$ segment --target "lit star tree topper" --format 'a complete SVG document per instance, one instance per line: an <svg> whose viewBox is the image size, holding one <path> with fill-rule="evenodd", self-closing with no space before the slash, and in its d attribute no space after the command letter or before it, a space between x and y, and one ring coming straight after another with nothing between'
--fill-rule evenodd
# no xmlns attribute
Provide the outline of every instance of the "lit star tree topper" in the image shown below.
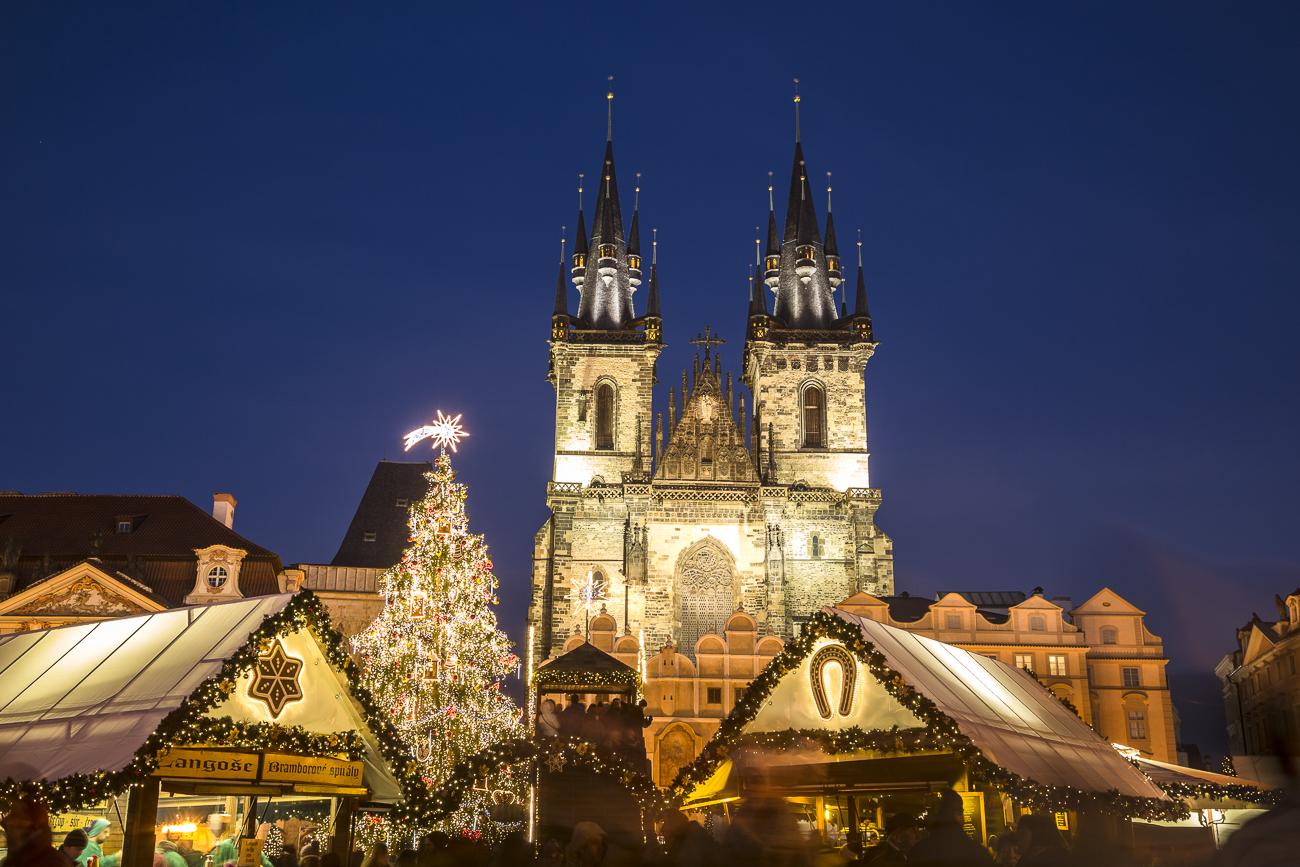
<svg viewBox="0 0 1300 867"><path fill-rule="evenodd" d="M460 423L461 415L447 417L438 409L437 417L429 424L407 434L405 438L405 450L409 451L414 445L427 438L432 440L432 445L436 448L440 446L445 450L448 445L455 453L460 439L469 436Z"/></svg>
<svg viewBox="0 0 1300 867"><path fill-rule="evenodd" d="M427 496L410 507L410 541L400 563L379 576L379 591L385 603L373 623L352 641L363 662L362 682L402 734L431 789L443 787L457 763L490 746L521 736L520 710L500 689L502 681L519 663L505 634L499 629L492 608L498 602L496 581L483 536L469 533L465 510L466 486L456 482L449 455L444 449L434 462ZM454 835L466 829L490 830L487 795L476 788L456 812L438 828ZM441 433L408 435L408 444L427 437L455 446L459 416L452 420L441 417L432 427L445 423ZM491 788L524 794L523 770L511 776L493 779ZM432 830L404 828L401 832Z"/></svg>

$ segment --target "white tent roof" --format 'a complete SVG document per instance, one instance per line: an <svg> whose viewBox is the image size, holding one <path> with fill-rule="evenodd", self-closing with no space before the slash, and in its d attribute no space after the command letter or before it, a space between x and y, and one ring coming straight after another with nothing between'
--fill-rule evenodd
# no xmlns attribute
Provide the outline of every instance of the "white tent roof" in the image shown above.
<svg viewBox="0 0 1300 867"><path fill-rule="evenodd" d="M989 760L1018 775L1043 785L1068 786L1084 792L1104 792L1113 789L1124 795L1164 799L1165 794L1023 670L971 652L830 607L827 611L859 627L864 636L884 655L890 667L954 721Z"/></svg>
<svg viewBox="0 0 1300 867"><path fill-rule="evenodd" d="M287 607L294 594L281 594L0 636L0 779L52 781L75 774L122 770L168 714L180 706L201 683L219 673L224 662L245 645L264 620ZM321 681L314 698L291 705L280 721L302 725L310 731L360 730L367 742L366 773L377 798L399 797L399 788L380 757L372 734L338 682ZM305 629L285 639L303 658L324 653ZM236 694L208 714L255 720L251 707L243 708ZM307 688L327 670L339 681L343 678L330 667L316 665L303 672Z"/></svg>

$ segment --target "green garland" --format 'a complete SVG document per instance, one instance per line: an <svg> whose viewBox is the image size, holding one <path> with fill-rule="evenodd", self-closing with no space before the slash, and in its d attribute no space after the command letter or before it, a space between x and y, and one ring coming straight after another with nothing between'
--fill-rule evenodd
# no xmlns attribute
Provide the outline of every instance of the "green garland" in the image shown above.
<svg viewBox="0 0 1300 867"><path fill-rule="evenodd" d="M1105 810L1125 817L1167 820L1185 818L1189 813L1184 801L1127 796L1113 790L1101 793L1082 792L1071 787L1043 785L995 765L933 702L910 687L863 635L858 627L828 612L818 612L809 622L802 635L788 643L782 652L773 658L753 682L692 765L684 767L669 789L678 804L694 786L706 780L733 751L758 746L783 752L797 744L814 743L827 752L934 750L954 753L966 763L972 780L995 787L1026 807L1043 812ZM796 730L748 735L742 731L755 717L781 679L798 668L821 637L838 641L852 652L889 693L926 725L924 729L863 731L860 727L842 731Z"/></svg>
<svg viewBox="0 0 1300 867"><path fill-rule="evenodd" d="M530 740L520 739L493 745L457 765L442 788L430 796L435 805L426 818L437 819L449 815L459 807L476 781L515 766L531 762L544 764L558 757L562 759L564 769L577 768L610 777L629 789L642 808L652 814L668 804L668 800L653 782L624 759L604 748L573 738L548 738L539 736Z"/></svg>
<svg viewBox="0 0 1300 867"><path fill-rule="evenodd" d="M642 686L641 676L636 670L627 671L621 670L610 672L560 671L539 671L534 673L532 680L534 686L543 685L550 691L549 687L628 686L638 692Z"/></svg>
<svg viewBox="0 0 1300 867"><path fill-rule="evenodd" d="M200 684L180 706L167 715L122 770L71 775L54 781L17 781L10 777L0 784L0 807L19 799L41 800L55 813L92 807L147 779L158 766L158 755L170 747L197 745L235 746L264 750L284 750L318 757L346 754L354 760L361 755L364 743L360 734L352 731L321 735L311 734L296 726L282 726L272 723L238 723L228 717L212 719L203 716L233 692L237 680L255 667L259 653L274 639L307 628L316 637L330 663L345 673L363 718L402 787L405 800L394 812L401 818L421 815L429 809L429 793L412 760L409 749L364 688L357 686L360 672L343 647L343 637L332 625L323 603L309 590L302 590L280 611L264 619L258 629L250 633L247 642L224 662L220 671Z"/></svg>
<svg viewBox="0 0 1300 867"><path fill-rule="evenodd" d="M1284 789L1261 789L1247 785L1223 785L1207 782L1195 784L1189 784L1173 782L1155 782L1159 787L1172 797L1187 800L1202 798L1212 800L1234 800L1267 806L1276 806L1285 800Z"/></svg>

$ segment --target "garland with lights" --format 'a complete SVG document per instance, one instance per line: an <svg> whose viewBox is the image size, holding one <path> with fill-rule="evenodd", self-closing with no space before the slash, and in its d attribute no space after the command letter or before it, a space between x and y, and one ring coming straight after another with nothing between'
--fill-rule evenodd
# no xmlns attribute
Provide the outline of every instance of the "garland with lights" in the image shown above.
<svg viewBox="0 0 1300 867"><path fill-rule="evenodd" d="M456 765L443 787L431 796L434 805L431 817L447 816L459 809L472 790L476 782L504 772L512 772L515 767L533 762L539 766L546 765L554 774L576 769L606 776L626 787L636 799L641 809L652 814L668 804L668 799L654 783L625 758L603 747L571 737L537 737L530 740L522 739L495 744Z"/></svg>
<svg viewBox="0 0 1300 867"><path fill-rule="evenodd" d="M410 539L400 562L383 573L377 582L384 604L372 623L351 641L363 664L361 682L412 750L405 757L428 789L445 789L457 763L495 744L512 740L521 734L520 709L501 689L502 681L519 663L490 606L498 604L498 584L483 536L469 533L465 505L467 486L456 482L449 455L444 449L428 474L428 494L409 508ZM479 815L489 805L489 793L480 790L460 798L455 812L440 809L445 800L432 797L406 818L390 815L367 832L393 836L436 829L453 834L475 826ZM521 798L526 785L523 779L501 779L501 787Z"/></svg>
<svg viewBox="0 0 1300 867"><path fill-rule="evenodd" d="M539 670L533 674L532 683L536 687L544 684L548 693L553 686L556 691L568 692L570 687L575 688L593 686L620 686L629 687L639 694L643 688L640 674L635 670L619 670L606 672Z"/></svg>
<svg viewBox="0 0 1300 867"><path fill-rule="evenodd" d="M974 781L993 786L1028 808L1044 812L1104 810L1124 817L1166 820L1185 818L1190 812L1181 799L1167 801L1124 795L1114 790L1099 793L1083 792L1071 787L1044 785L1006 770L985 757L979 747L963 734L955 721L904 681L855 625L823 610L814 615L801 635L788 643L780 654L773 658L753 682L695 761L682 769L670 788L674 801L680 803L694 786L704 781L734 752L751 747L783 751L798 745L815 744L829 754L862 751L896 752L919 750L951 752L963 759ZM811 652L816 640L827 638L845 645L887 691L926 725L923 729L899 730L793 730L747 734L742 729L752 721L781 679L796 669Z"/></svg>
<svg viewBox="0 0 1300 867"><path fill-rule="evenodd" d="M0 807L21 799L42 800L51 812L59 813L96 806L149 778L158 765L158 756L169 747L194 746L240 747L261 750L280 750L317 757L345 755L351 760L359 759L365 746L361 735L354 731L314 735L297 726L238 722L228 717L212 718L204 716L234 692L237 681L253 672L257 659L275 639L306 628L315 636L329 662L345 674L353 697L361 707L363 718L401 786L406 800L396 810L401 816L421 815L428 810L429 792L412 763L409 749L364 688L357 685L360 673L343 647L343 636L332 626L325 605L309 590L300 590L282 610L265 618L236 652L223 663L219 672L199 684L181 705L166 715L122 770L76 774L53 781L18 781L10 777L0 784Z"/></svg>
<svg viewBox="0 0 1300 867"><path fill-rule="evenodd" d="M1261 789L1247 785L1223 785L1207 782L1196 784L1189 784L1173 782L1155 782L1158 786L1173 798L1183 799L1234 800L1266 806L1275 806L1285 801L1285 792L1281 789Z"/></svg>

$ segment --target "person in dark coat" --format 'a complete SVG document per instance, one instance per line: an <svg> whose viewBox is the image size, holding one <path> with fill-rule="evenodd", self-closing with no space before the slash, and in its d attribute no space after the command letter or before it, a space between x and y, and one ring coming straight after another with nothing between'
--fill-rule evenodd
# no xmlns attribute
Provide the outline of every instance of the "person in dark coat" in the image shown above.
<svg viewBox="0 0 1300 867"><path fill-rule="evenodd" d="M571 694L569 698L569 704L560 714L561 733L567 737L580 738L586 719L586 712L577 694Z"/></svg>
<svg viewBox="0 0 1300 867"><path fill-rule="evenodd" d="M886 823L887 837L884 843L872 849L868 857L863 859L865 863L879 867L886 865L906 863L909 859L908 854L921 838L921 831L918 823L913 815L908 813L897 813L887 819Z"/></svg>
<svg viewBox="0 0 1300 867"><path fill-rule="evenodd" d="M662 829L666 845L666 855L659 861L660 867L712 867L717 861L716 844L714 839L702 826L691 820L680 810L668 811L663 820Z"/></svg>
<svg viewBox="0 0 1300 867"><path fill-rule="evenodd" d="M1068 855L1062 836L1056 826L1053 816L1040 814L1022 816L1017 827L1018 837L1023 841L1020 858L1016 861L1017 867L1059 867L1066 860Z"/></svg>
<svg viewBox="0 0 1300 867"><path fill-rule="evenodd" d="M65 860L65 867L74 867L77 859L89 843L89 839L84 830L80 828L76 828L69 833L58 850L59 855Z"/></svg>
<svg viewBox="0 0 1300 867"><path fill-rule="evenodd" d="M16 802L0 822L6 833L7 854L2 867L63 867L63 856L53 848L53 837L48 822L48 814L43 804L35 801L22 800Z"/></svg>
<svg viewBox="0 0 1300 867"><path fill-rule="evenodd" d="M940 794L939 805L933 810L934 820L930 823L928 836L916 844L908 855L908 863L938 867L981 867L994 864L992 857L984 846L967 836L964 830L962 797L954 790L945 790Z"/></svg>

